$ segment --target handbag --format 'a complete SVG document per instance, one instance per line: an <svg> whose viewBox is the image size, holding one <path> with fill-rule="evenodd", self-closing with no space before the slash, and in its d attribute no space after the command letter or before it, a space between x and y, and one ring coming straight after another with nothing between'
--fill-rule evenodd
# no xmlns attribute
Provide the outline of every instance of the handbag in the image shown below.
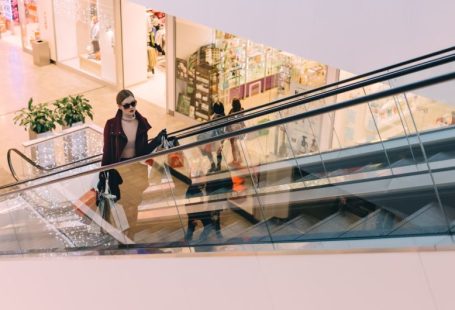
<svg viewBox="0 0 455 310"><path fill-rule="evenodd" d="M120 204L116 204L117 196L111 194L109 184L110 173L107 170L105 173L105 180L104 191L100 192L100 202L98 206L101 217L108 223L114 222L114 224L121 232L129 228L128 221L125 212L123 208ZM110 220L112 216L113 221ZM103 229L105 228L101 227Z"/></svg>
<svg viewBox="0 0 455 310"><path fill-rule="evenodd" d="M106 203L107 203L110 210L111 218L112 216L114 226L121 231L124 231L130 228L127 218L126 214L122 205L118 203L116 203L112 200L107 200Z"/></svg>
<svg viewBox="0 0 455 310"><path fill-rule="evenodd" d="M99 193L101 193L105 192L106 188L109 188L109 193L113 194L114 196L115 201L120 200L121 198L120 186L123 182L123 180L119 172L115 169L111 169L109 170L100 172L99 175L99 180L97 185L97 189ZM99 203L99 199L97 199L97 206Z"/></svg>

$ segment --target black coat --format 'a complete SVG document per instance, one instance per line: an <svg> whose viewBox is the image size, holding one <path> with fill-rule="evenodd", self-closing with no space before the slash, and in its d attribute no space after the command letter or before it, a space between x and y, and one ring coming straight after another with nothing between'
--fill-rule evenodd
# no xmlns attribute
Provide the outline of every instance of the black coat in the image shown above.
<svg viewBox="0 0 455 310"><path fill-rule="evenodd" d="M127 137L123 130L121 121L122 117L122 112L119 110L114 118L108 120L104 128L104 132L103 136L104 140L102 162L102 166L120 162L121 155L128 141ZM147 132L151 127L146 118L142 116L139 112L136 112L136 118L138 121L138 127L136 135L135 148L135 156L141 156L149 153L148 138Z"/></svg>

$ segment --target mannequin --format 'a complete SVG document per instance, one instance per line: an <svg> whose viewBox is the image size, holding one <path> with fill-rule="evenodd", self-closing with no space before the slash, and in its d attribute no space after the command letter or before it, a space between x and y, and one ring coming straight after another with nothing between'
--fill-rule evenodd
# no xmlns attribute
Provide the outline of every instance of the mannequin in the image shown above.
<svg viewBox="0 0 455 310"><path fill-rule="evenodd" d="M100 56L99 51L100 53L99 38L99 28L100 28L98 19L96 15L92 17L92 20L90 26L90 38L92 46L93 51L89 58L94 58L99 60Z"/></svg>
<svg viewBox="0 0 455 310"><path fill-rule="evenodd" d="M154 69L156 65L157 61L157 54L155 49L155 45L153 27L152 20L155 18L153 14L149 12L147 16L147 24L148 28L147 43L148 65L148 71L150 71L154 74Z"/></svg>

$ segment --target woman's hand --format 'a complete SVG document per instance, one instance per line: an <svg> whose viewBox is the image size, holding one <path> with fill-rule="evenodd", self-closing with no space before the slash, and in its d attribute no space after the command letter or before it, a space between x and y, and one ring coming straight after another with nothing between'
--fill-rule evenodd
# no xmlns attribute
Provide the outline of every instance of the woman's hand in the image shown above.
<svg viewBox="0 0 455 310"><path fill-rule="evenodd" d="M166 129L162 129L158 134L155 139L157 139L161 140L163 138L167 139L167 131Z"/></svg>

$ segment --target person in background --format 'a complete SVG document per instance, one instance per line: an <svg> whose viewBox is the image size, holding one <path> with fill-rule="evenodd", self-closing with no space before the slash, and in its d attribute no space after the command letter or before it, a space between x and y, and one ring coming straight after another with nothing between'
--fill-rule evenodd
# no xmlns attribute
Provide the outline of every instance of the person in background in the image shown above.
<svg viewBox="0 0 455 310"><path fill-rule="evenodd" d="M221 169L222 155L223 144L224 140L222 141L213 142L213 149L216 153L217 163L215 164L212 153L211 152L207 153L207 157L208 157L211 163L211 167L209 172L214 172L222 170ZM213 113L211 117L212 120L215 120L225 116L224 105L220 102L215 102L212 107ZM218 136L224 133L224 127L213 130L213 136ZM216 125L216 121L211 124Z"/></svg>
<svg viewBox="0 0 455 310"><path fill-rule="evenodd" d="M100 27L98 19L96 15L92 17L92 18L90 26L90 38L92 46L92 51L90 55L89 54L89 58L93 58L99 60L100 60L100 56L99 33Z"/></svg>
<svg viewBox="0 0 455 310"><path fill-rule="evenodd" d="M239 147L237 144L238 142L239 136L237 136L229 139L230 141L232 153L233 158L232 165L240 165L241 163L241 159ZM239 99L235 98L234 98L232 102L232 107L229 113L229 115L236 114L234 118L239 116L239 112L243 111L244 110ZM243 121L239 121L228 126L227 129L230 132L235 132L244 128L245 128L245 124Z"/></svg>

